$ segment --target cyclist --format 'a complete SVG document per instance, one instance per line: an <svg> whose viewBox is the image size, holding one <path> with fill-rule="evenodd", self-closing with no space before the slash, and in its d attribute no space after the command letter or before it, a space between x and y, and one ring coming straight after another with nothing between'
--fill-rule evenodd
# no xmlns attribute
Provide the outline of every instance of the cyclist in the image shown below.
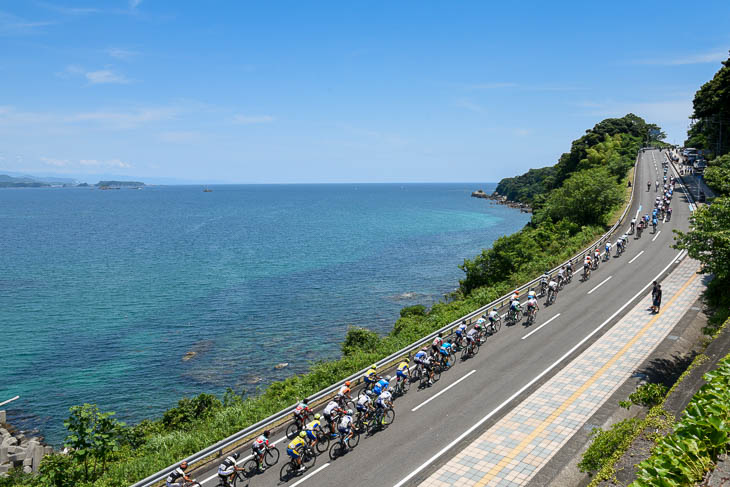
<svg viewBox="0 0 730 487"><path fill-rule="evenodd" d="M287 446L287 454L294 460L295 464L299 466L299 472L306 470L306 466L303 465L301 455L304 449L308 446L306 440L307 434L305 431L301 431L298 436L293 439Z"/></svg>
<svg viewBox="0 0 730 487"><path fill-rule="evenodd" d="M670 221L671 219L672 211L671 207L668 207L667 210L667 221Z"/></svg>
<svg viewBox="0 0 730 487"><path fill-rule="evenodd" d="M350 390L351 383L350 381L346 381L340 388L337 395L336 394L336 399L342 400L343 399L351 400L352 399L351 394L351 388Z"/></svg>
<svg viewBox="0 0 730 487"><path fill-rule="evenodd" d="M418 364L423 365L423 361L428 357L428 347L424 347L415 354L413 358L415 363Z"/></svg>
<svg viewBox="0 0 730 487"><path fill-rule="evenodd" d="M252 454L257 460L260 466L262 464L263 460L266 450L269 446L269 438L271 434L271 430L265 430L262 435L260 435L256 438L252 444ZM316 419L319 415L318 414L314 416Z"/></svg>
<svg viewBox="0 0 730 487"><path fill-rule="evenodd" d="M166 479L166 487L182 487L185 482L191 482L192 480L185 472L188 467L187 461L183 461L177 469L170 473Z"/></svg>
<svg viewBox="0 0 730 487"><path fill-rule="evenodd" d="M439 353L439 349L443 344L443 337L442 339L443 334L440 332L437 337L435 337L432 343L432 353L436 355Z"/></svg>
<svg viewBox="0 0 730 487"><path fill-rule="evenodd" d="M635 217L631 220L631 232L632 234L635 230L635 228L637 221Z"/></svg>
<svg viewBox="0 0 730 487"><path fill-rule="evenodd" d="M218 473L219 479L221 483L224 487L232 487L232 479L236 471L242 471L245 469L237 467L236 462L239 457L239 453L234 453L227 457L220 465L218 469Z"/></svg>
<svg viewBox="0 0 730 487"><path fill-rule="evenodd" d="M497 307L495 307L489 312L488 317L490 324L494 325L494 323L500 319L499 313Z"/></svg>
<svg viewBox="0 0 730 487"><path fill-rule="evenodd" d="M546 294L547 290L547 286L550 279L550 277L549 270L545 270L543 275L541 276L540 281L540 294L542 295Z"/></svg>
<svg viewBox="0 0 730 487"><path fill-rule="evenodd" d="M612 245L609 239L606 243L605 246L605 252L606 258L607 260L610 256Z"/></svg>
<svg viewBox="0 0 730 487"><path fill-rule="evenodd" d="M309 399L304 397L297 405L293 413L295 419L303 423L305 422L307 418L312 412L308 405Z"/></svg>
<svg viewBox="0 0 730 487"><path fill-rule="evenodd" d="M377 368L374 363L366 372L363 376L363 380L365 384L366 388L378 381L377 380Z"/></svg>
<svg viewBox="0 0 730 487"><path fill-rule="evenodd" d="M373 392L377 395L381 394L384 391L389 389L389 384L391 380L391 376L389 375L383 378L382 378L377 382L373 388Z"/></svg>
<svg viewBox="0 0 730 487"><path fill-rule="evenodd" d="M552 292L553 301L554 300L558 292L558 283L554 280L551 279L548 284L548 291L549 295Z"/></svg>
<svg viewBox="0 0 730 487"><path fill-rule="evenodd" d="M590 252L585 255L584 262L584 275L585 275L590 272L591 263L591 259Z"/></svg>
<svg viewBox="0 0 730 487"><path fill-rule="evenodd" d="M372 401L372 397L374 394L372 391L368 390L365 394L361 394L358 398L356 405L356 409L363 415L365 415L373 409Z"/></svg>
<svg viewBox="0 0 730 487"><path fill-rule="evenodd" d="M624 250L623 241L622 237L619 237L616 242L616 244L617 254L621 254L623 251Z"/></svg>
<svg viewBox="0 0 730 487"><path fill-rule="evenodd" d="M657 192L659 187L659 183L658 178L655 182L655 192Z"/></svg>
<svg viewBox="0 0 730 487"><path fill-rule="evenodd" d="M441 360L444 365L447 365L448 361L448 358L451 351L452 343L448 340L443 343L444 344L440 347L439 352L441 356Z"/></svg>
<svg viewBox="0 0 730 487"><path fill-rule="evenodd" d="M457 341L461 342L459 341L462 339L467 328L466 320L462 320L462 322L459 326L455 331L455 333L457 337Z"/></svg>
<svg viewBox="0 0 730 487"><path fill-rule="evenodd" d="M510 310L516 314L517 316L521 310L521 305L518 298L515 298L514 295L510 304Z"/></svg>
<svg viewBox="0 0 730 487"><path fill-rule="evenodd" d="M571 258L567 263L566 266L566 276L567 278L571 278L572 277L573 269L573 263Z"/></svg>
<svg viewBox="0 0 730 487"><path fill-rule="evenodd" d="M658 223L658 221L656 217L655 216L652 220L652 224L654 233L656 233L656 227Z"/></svg>
<svg viewBox="0 0 730 487"><path fill-rule="evenodd" d="M318 441L317 437L317 433L323 433L320 418L321 418L320 414L315 414L314 419L306 425L304 430L311 445L314 446Z"/></svg>
<svg viewBox="0 0 730 487"><path fill-rule="evenodd" d="M558 271L556 276L559 287L560 286L564 285L565 279L566 268L564 264Z"/></svg>
<svg viewBox="0 0 730 487"><path fill-rule="evenodd" d="M467 350L471 344L477 343L477 337L479 332L476 328L472 328L467 334L466 336Z"/></svg>
<svg viewBox="0 0 730 487"><path fill-rule="evenodd" d="M330 432L334 433L333 420L333 414L340 413L344 411L339 405L336 401L333 400L328 403L323 411L323 416L330 428ZM336 434L332 435L336 437Z"/></svg>
<svg viewBox="0 0 730 487"><path fill-rule="evenodd" d="M346 440L352 436L352 419L353 411L349 408L345 413L340 419L338 426L338 430L341 435L343 435Z"/></svg>
<svg viewBox="0 0 730 487"><path fill-rule="evenodd" d="M375 402L376 412L381 413L387 408L392 406L392 394L386 390L381 393L378 397Z"/></svg>
<svg viewBox="0 0 730 487"><path fill-rule="evenodd" d="M405 359L397 366L396 373L397 376L396 381L399 382L402 380L404 381L408 380L409 376L409 360Z"/></svg>
<svg viewBox="0 0 730 487"><path fill-rule="evenodd" d="M528 299L526 304L528 313L529 315L532 311L536 312L539 308L538 302L535 296L531 295Z"/></svg>
<svg viewBox="0 0 730 487"><path fill-rule="evenodd" d="M511 301L518 300L519 302L519 291L517 290L515 290L512 295L511 297Z"/></svg>

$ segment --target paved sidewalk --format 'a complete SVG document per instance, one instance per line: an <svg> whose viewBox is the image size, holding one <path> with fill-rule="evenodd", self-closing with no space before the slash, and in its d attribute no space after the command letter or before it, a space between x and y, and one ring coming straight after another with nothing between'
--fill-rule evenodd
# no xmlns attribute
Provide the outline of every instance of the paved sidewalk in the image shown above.
<svg viewBox="0 0 730 487"><path fill-rule="evenodd" d="M508 414L420 484L426 487L469 486L495 486L502 487L527 485L533 477L631 375L668 334L698 297L703 287L700 277L696 273L699 267L698 262L687 257L662 283L663 294L662 309L656 316L648 312L651 296L647 295L603 336Z"/></svg>

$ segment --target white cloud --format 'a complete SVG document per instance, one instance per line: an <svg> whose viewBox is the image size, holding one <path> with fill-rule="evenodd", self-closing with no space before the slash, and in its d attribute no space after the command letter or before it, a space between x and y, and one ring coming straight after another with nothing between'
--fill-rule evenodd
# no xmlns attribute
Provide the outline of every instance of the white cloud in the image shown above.
<svg viewBox="0 0 730 487"><path fill-rule="evenodd" d="M234 123L241 124L255 124L270 123L274 121L275 117L268 115L246 115L241 114L233 116Z"/></svg>
<svg viewBox="0 0 730 487"><path fill-rule="evenodd" d="M109 56L114 58L123 60L127 60L138 55L138 52L122 48L110 48L105 51Z"/></svg>
<svg viewBox="0 0 730 487"><path fill-rule="evenodd" d="M638 61L637 64L674 66L683 65L717 63L724 61L728 58L728 50L716 50L711 52L698 53L686 56L678 56L674 58L643 60Z"/></svg>
<svg viewBox="0 0 730 487"><path fill-rule="evenodd" d="M85 76L91 84L128 84L130 81L125 77L108 69L103 70L95 71L85 73Z"/></svg>
<svg viewBox="0 0 730 487"><path fill-rule="evenodd" d="M69 165L69 161L64 159L60 159L45 157L40 157L40 160L45 164L50 166L59 167L66 167Z"/></svg>
<svg viewBox="0 0 730 487"><path fill-rule="evenodd" d="M118 159L102 160L92 159L83 159L79 161L79 165L86 167L96 167L117 168L124 169L133 167L132 165L126 162L122 161Z"/></svg>

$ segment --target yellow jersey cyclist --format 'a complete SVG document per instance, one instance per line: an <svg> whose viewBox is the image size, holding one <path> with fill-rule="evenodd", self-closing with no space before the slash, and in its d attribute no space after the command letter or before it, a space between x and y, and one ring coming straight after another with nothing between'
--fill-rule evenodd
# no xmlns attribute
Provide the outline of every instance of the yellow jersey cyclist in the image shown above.
<svg viewBox="0 0 730 487"><path fill-rule="evenodd" d="M242 471L245 469L237 467L236 462L239 457L239 453L233 453L224 460L220 465L217 472L219 477L220 483L225 487L231 487L233 483L232 479L236 472L237 471Z"/></svg>
<svg viewBox="0 0 730 487"><path fill-rule="evenodd" d="M363 380L367 389L372 385L376 383L378 379L377 372L377 368L374 363L366 372L363 376Z"/></svg>
<svg viewBox="0 0 730 487"><path fill-rule="evenodd" d="M323 430L321 424L320 418L321 418L320 414L315 414L314 420L306 424L304 430L311 446L315 446L318 440L317 435L319 433L323 434Z"/></svg>
<svg viewBox="0 0 730 487"><path fill-rule="evenodd" d="M298 436L293 439L287 446L287 453L294 461L299 468L299 472L306 470L306 468L302 463L302 454L304 450L308 445L306 439L308 434L304 431L301 431Z"/></svg>
<svg viewBox="0 0 730 487"><path fill-rule="evenodd" d="M409 376L409 360L407 359L398 364L396 371L396 381L397 383L408 380Z"/></svg>

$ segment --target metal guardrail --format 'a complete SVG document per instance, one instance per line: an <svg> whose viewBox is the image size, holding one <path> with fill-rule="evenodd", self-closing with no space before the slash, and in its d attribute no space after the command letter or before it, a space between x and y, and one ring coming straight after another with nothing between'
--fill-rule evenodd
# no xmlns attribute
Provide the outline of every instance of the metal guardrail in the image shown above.
<svg viewBox="0 0 730 487"><path fill-rule="evenodd" d="M218 442L180 461L186 461L190 466L203 463L212 455L220 456L227 448L235 446L267 429L290 419L290 415L295 408L295 404ZM513 292L511 292L450 323L376 363L378 369L385 368L398 362L434 339L438 334L450 334L465 320L470 324L487 311L496 306L500 309L507 305ZM620 218L607 232L581 252L570 258L569 261L575 261L602 244L622 225L633 202L635 192L637 167L641 154L637 154L630 198ZM330 397L336 391L348 380L357 382L368 369L364 369L310 396L310 405L317 404L323 399ZM178 462L132 485L131 487L150 487L161 481L177 467ZM521 292L530 288L541 281L541 276L515 289ZM553 276L567 261L550 270L549 274Z"/></svg>

